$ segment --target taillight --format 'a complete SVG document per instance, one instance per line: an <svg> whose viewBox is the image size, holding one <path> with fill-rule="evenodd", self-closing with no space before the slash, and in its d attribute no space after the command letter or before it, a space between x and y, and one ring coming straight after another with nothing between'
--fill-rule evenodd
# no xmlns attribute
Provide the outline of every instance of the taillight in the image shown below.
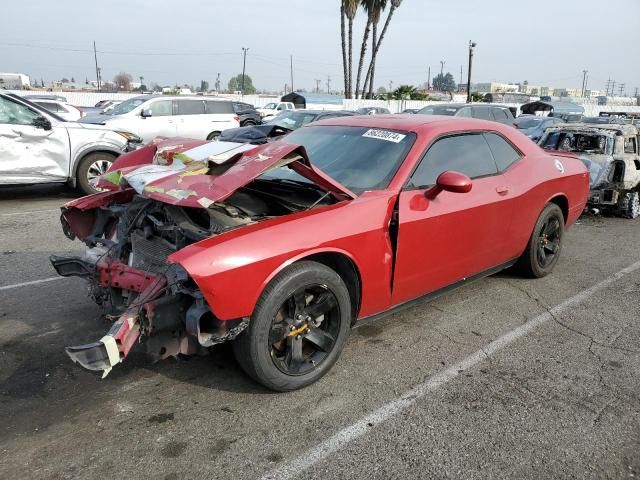
<svg viewBox="0 0 640 480"><path fill-rule="evenodd" d="M520 128L520 124L518 122L514 122L513 125L514 127L519 129Z"/></svg>
<svg viewBox="0 0 640 480"><path fill-rule="evenodd" d="M240 117L236 115L234 116L234 120L239 122L240 121Z"/></svg>
<svg viewBox="0 0 640 480"><path fill-rule="evenodd" d="M72 105L70 105L71 107L75 109L80 113L80 117L84 117L86 115L85 112L78 108Z"/></svg>

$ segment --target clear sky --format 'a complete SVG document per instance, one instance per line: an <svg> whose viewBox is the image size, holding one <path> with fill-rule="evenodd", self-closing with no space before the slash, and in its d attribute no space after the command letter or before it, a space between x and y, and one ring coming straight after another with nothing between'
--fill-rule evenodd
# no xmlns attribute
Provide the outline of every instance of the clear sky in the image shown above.
<svg viewBox="0 0 640 480"><path fill-rule="evenodd" d="M312 89L320 78L324 89L329 75L334 88L342 84L339 18L339 0L173 0L66 0L50 1L4 1L1 7L0 71L25 73L46 81L74 76L77 82L95 78L92 43L95 38L104 79L111 79L119 70L131 73L135 79L142 75L147 83L171 84L180 83L198 84L202 78L212 85L220 72L223 85L242 69L242 47L248 47L247 71L258 88L281 89L289 80L289 54L294 57L294 87ZM473 81L518 81L562 87L581 86L583 69L589 70L589 87L602 90L608 77L627 85L630 95L640 84L640 0L520 0L404 0L394 17L379 56L375 86L426 83L427 67L439 73L441 60L459 82L461 65L466 70L468 39L477 42ZM365 16L361 12L354 37L354 55L357 59Z"/></svg>

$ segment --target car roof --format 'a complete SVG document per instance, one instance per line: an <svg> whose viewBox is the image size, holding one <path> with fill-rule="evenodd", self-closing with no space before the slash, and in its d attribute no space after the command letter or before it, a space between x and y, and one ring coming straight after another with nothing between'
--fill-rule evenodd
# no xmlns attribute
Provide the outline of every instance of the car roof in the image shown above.
<svg viewBox="0 0 640 480"><path fill-rule="evenodd" d="M638 135L638 126L627 124L598 124L579 122L575 122L573 123L569 123L559 124L558 126L550 127L550 130L555 131L567 130L570 131L591 131L595 132L599 131L601 132L605 131L608 133L621 133L625 135Z"/></svg>
<svg viewBox="0 0 640 480"><path fill-rule="evenodd" d="M352 126L370 128L391 129L396 130L416 132L435 124L445 127L450 124L455 130L462 130L465 128L474 129L503 130L505 125L492 121L461 117L434 115L394 114L383 114L385 115L365 116L350 116L338 117L314 122L313 125L338 126Z"/></svg>

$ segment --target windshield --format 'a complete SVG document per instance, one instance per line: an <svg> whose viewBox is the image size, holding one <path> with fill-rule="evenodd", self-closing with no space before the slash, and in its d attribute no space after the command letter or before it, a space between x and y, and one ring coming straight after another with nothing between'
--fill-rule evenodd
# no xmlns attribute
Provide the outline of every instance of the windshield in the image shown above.
<svg viewBox="0 0 640 480"><path fill-rule="evenodd" d="M331 177L358 195L364 191L386 188L404 159L417 137L412 133L362 127L324 126L312 126L300 129L284 137L283 141L304 146L312 164ZM259 178L266 179L292 180L309 183L310 182L287 167L281 167L270 171Z"/></svg>
<svg viewBox="0 0 640 480"><path fill-rule="evenodd" d="M291 130L295 130L313 121L317 118L318 114L306 112L295 112L290 111L281 113L270 121L266 122L266 124L275 125Z"/></svg>
<svg viewBox="0 0 640 480"><path fill-rule="evenodd" d="M122 102L116 106L108 112L111 115L118 115L125 114L130 112L134 109L147 101L148 99L137 98L133 98Z"/></svg>
<svg viewBox="0 0 640 480"><path fill-rule="evenodd" d="M534 128L540 125L544 120L542 117L521 117L516 120L516 127L520 129L527 129Z"/></svg>
<svg viewBox="0 0 640 480"><path fill-rule="evenodd" d="M574 152L593 154L604 154L611 155L613 148L613 138L603 135L573 132L566 132L552 132L545 137L542 143L543 148L547 149Z"/></svg>
<svg viewBox="0 0 640 480"><path fill-rule="evenodd" d="M277 104L275 103L268 103L262 108L267 109L275 109L277 108Z"/></svg>
<svg viewBox="0 0 640 480"><path fill-rule="evenodd" d="M422 109L418 112L419 114L434 115L441 115L454 116L459 109L459 107L451 106L430 106Z"/></svg>

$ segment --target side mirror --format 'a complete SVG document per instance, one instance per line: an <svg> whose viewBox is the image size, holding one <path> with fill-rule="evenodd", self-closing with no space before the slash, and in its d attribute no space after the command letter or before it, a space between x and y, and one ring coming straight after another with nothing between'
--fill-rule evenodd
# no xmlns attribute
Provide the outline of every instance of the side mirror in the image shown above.
<svg viewBox="0 0 640 480"><path fill-rule="evenodd" d="M142 109L140 116L143 118L152 117L152 110L150 109Z"/></svg>
<svg viewBox="0 0 640 480"><path fill-rule="evenodd" d="M437 195L443 191L446 191L454 193L468 193L472 188L472 181L467 175L454 171L446 171L439 175L434 186L425 192L426 198L431 200L435 199Z"/></svg>
<svg viewBox="0 0 640 480"><path fill-rule="evenodd" d="M45 117L43 116L39 116L34 119L32 123L33 127L44 129L42 130L48 131L52 129L52 125L50 121Z"/></svg>

